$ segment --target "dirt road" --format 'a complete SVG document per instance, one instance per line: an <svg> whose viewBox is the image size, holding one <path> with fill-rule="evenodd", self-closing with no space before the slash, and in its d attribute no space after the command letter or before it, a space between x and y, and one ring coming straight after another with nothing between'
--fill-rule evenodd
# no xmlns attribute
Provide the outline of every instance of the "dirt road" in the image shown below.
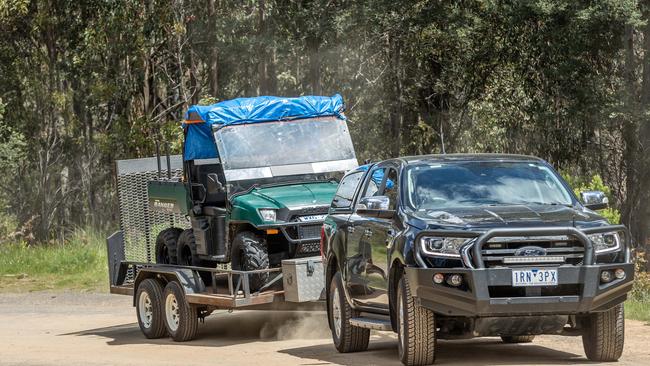
<svg viewBox="0 0 650 366"><path fill-rule="evenodd" d="M333 347L323 313L253 312L219 313L208 318L200 327L198 340L187 343L174 343L168 339L148 340L141 335L128 297L103 294L42 292L27 294L0 294L0 365L147 365L256 365L260 366L283 365L398 365L396 338L392 333L373 333L369 352L341 355ZM579 337L539 336L533 344L517 345L502 344L495 338L460 341L441 341L438 363L442 365L473 365L478 364L513 365L575 364L586 362ZM650 364L650 327L638 321L627 321L625 353L618 365Z"/></svg>

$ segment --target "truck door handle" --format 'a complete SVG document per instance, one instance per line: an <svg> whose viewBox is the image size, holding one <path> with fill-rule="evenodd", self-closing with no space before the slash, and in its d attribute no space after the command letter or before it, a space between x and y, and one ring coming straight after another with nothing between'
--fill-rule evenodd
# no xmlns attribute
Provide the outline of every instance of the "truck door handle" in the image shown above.
<svg viewBox="0 0 650 366"><path fill-rule="evenodd" d="M355 229L355 227L351 225L349 226L347 226L347 232L350 233L354 233Z"/></svg>
<svg viewBox="0 0 650 366"><path fill-rule="evenodd" d="M372 231L373 230L367 229L364 231L364 235L367 237L371 237L373 233Z"/></svg>

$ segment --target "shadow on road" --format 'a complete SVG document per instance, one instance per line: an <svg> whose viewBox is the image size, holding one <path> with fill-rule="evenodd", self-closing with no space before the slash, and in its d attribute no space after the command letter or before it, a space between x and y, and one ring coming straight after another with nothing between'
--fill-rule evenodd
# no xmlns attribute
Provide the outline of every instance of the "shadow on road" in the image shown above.
<svg viewBox="0 0 650 366"><path fill-rule="evenodd" d="M307 364L334 363L344 365L398 365L396 336L391 333L373 333L368 352L341 354L337 352L331 342L331 335L327 326L326 315L322 312L279 312L241 311L230 314L225 312L212 315L201 325L196 340L177 344L168 338L152 340L146 339L141 333L137 323L133 323L86 330L62 335L107 337L107 345L172 344L180 346L222 347L253 342L269 342L296 339L304 340L308 339L319 340L319 344L294 348L281 349L278 352L304 359ZM503 343L495 337L469 340L439 341L437 363L448 365L468 365L481 364L504 365L544 365L589 363L582 355L560 351L533 343L516 345Z"/></svg>
<svg viewBox="0 0 650 366"><path fill-rule="evenodd" d="M200 324L196 339L190 342L176 343L168 338L164 338L153 340L145 338L140 331L137 323L133 323L93 329L59 335L90 336L96 336L108 338L107 344L112 345L137 344L172 344L187 346L200 346L215 347L261 341L272 341L296 339L322 339L329 341L330 333L327 324L326 317L323 312L291 312L277 311L273 312L242 311L233 313L222 312L213 314L205 320L205 324Z"/></svg>
<svg viewBox="0 0 650 366"><path fill-rule="evenodd" d="M439 341L436 363L447 365L479 365L483 364L498 365L537 365L578 364L589 363L584 356L556 350L535 344L505 344L495 338L478 339L455 341ZM288 354L296 357L343 365L394 365L399 364L396 340L381 340L371 339L369 350L365 352L342 354L338 353L330 343L326 344L280 350L279 352Z"/></svg>

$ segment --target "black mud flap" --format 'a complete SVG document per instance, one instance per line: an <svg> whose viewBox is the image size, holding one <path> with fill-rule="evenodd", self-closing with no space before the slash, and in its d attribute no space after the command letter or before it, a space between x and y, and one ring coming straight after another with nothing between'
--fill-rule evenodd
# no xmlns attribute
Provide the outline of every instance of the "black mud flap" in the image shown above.
<svg viewBox="0 0 650 366"><path fill-rule="evenodd" d="M123 284L126 276L127 266L121 265L125 258L123 240L123 235L121 231L117 231L107 238L107 250L108 258L109 280L109 286L115 286Z"/></svg>

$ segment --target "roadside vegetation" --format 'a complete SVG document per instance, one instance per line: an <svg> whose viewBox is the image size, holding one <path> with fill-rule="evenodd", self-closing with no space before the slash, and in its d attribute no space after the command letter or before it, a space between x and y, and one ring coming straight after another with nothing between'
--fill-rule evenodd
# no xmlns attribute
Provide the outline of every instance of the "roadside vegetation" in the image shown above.
<svg viewBox="0 0 650 366"><path fill-rule="evenodd" d="M629 298L625 304L625 314L627 318L650 322L650 274L645 271L640 271L640 269L645 267L644 255L637 253L636 258L636 265L637 271L633 291L629 294Z"/></svg>
<svg viewBox="0 0 650 366"><path fill-rule="evenodd" d="M7 243L0 243L0 292L18 292L67 289L87 291L103 291L107 289L107 268L105 240L103 234L92 230L76 230L69 239L62 242L45 244L34 246L28 246L25 242Z"/></svg>

